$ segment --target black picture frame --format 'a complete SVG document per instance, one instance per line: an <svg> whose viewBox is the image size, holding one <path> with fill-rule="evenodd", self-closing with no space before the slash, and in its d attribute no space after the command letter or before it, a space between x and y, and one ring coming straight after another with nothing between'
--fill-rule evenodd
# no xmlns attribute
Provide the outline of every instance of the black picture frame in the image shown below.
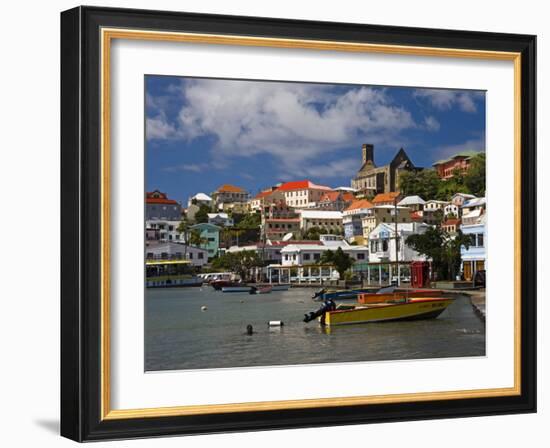
<svg viewBox="0 0 550 448"><path fill-rule="evenodd" d="M79 441L306 427L536 412L536 240L536 36L526 35L324 22L91 7L78 7L61 13L61 338L61 435ZM105 420L101 420L101 262L100 243L101 229L100 76L100 31L101 27L173 31L295 39L336 41L511 52L521 53L521 353L521 395L514 396L312 408Z"/></svg>

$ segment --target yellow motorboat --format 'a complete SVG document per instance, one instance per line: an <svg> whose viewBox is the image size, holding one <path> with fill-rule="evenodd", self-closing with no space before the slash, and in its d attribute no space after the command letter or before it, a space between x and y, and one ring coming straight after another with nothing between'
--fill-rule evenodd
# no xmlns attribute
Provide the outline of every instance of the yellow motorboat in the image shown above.
<svg viewBox="0 0 550 448"><path fill-rule="evenodd" d="M317 317L322 325L330 326L376 322L398 321L432 319L437 317L452 303L453 299L449 298L417 297L393 303L351 304L345 304L336 306L333 302L326 302L320 309L305 316L304 322L308 322Z"/></svg>

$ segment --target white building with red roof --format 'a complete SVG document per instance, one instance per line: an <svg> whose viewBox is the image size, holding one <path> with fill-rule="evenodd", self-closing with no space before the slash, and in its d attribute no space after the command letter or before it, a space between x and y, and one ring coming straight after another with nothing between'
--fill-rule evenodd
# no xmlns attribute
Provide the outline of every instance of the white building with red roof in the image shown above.
<svg viewBox="0 0 550 448"><path fill-rule="evenodd" d="M329 187L315 184L308 180L303 180L299 181L294 181L283 183L276 191L283 193L285 202L289 206L299 208L306 208L314 206L318 203L323 195L324 194L333 190Z"/></svg>

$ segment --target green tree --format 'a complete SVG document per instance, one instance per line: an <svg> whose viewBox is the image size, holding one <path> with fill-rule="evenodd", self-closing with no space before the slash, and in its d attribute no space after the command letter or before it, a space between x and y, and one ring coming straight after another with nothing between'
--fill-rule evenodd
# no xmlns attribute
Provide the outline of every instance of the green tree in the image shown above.
<svg viewBox="0 0 550 448"><path fill-rule="evenodd" d="M485 153L480 153L474 156L473 156L470 162L470 166L467 172L464 176L464 184L468 189L470 194L480 197L485 195L486 185L486 157Z"/></svg>
<svg viewBox="0 0 550 448"><path fill-rule="evenodd" d="M208 239L203 237L202 236L200 231L196 229L191 229L189 233L189 235L188 244L194 246L198 246L200 247L208 243Z"/></svg>
<svg viewBox="0 0 550 448"><path fill-rule="evenodd" d="M454 280L455 276L458 271L461 260L461 246L470 247L471 241L470 235L465 235L459 230L455 236L452 236L446 232L438 225L428 229L425 233L410 235L406 240L406 244L422 255L431 259L433 268L437 274L438 279Z"/></svg>
<svg viewBox="0 0 550 448"><path fill-rule="evenodd" d="M208 216L207 216L211 211L210 207L204 204L202 204L199 209L195 214L195 222L198 223L207 223L208 221Z"/></svg>
<svg viewBox="0 0 550 448"><path fill-rule="evenodd" d="M302 238L305 240L320 240L320 235L323 234L327 233L324 229L316 226L312 226L302 233Z"/></svg>
<svg viewBox="0 0 550 448"><path fill-rule="evenodd" d="M212 260L212 267L218 270L228 270L239 274L243 281L247 279L250 269L256 267L260 267L264 264L256 251L246 251L226 253Z"/></svg>
<svg viewBox="0 0 550 448"><path fill-rule="evenodd" d="M339 274L340 279L344 279L344 275L347 270L354 264L354 259L348 254L344 253L340 246L336 251L328 250L323 253L320 259L320 264L331 264L335 267Z"/></svg>
<svg viewBox="0 0 550 448"><path fill-rule="evenodd" d="M418 171L406 171L400 174L399 179L399 190L403 196L410 196L417 195L427 200L433 198L435 198L441 186L442 182L435 170L431 169L425 169Z"/></svg>
<svg viewBox="0 0 550 448"><path fill-rule="evenodd" d="M258 229L261 223L261 215L258 213L247 213L249 214L242 215L239 220L235 220L235 225L242 229Z"/></svg>

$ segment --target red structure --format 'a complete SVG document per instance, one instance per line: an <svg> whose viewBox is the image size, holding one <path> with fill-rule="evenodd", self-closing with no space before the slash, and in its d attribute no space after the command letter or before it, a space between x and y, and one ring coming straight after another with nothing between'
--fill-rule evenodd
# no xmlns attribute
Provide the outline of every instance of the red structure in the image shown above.
<svg viewBox="0 0 550 448"><path fill-rule="evenodd" d="M472 151L465 151L455 155L448 159L436 161L433 166L436 170L440 178L445 180L453 177L455 172L458 171L463 173L467 172L470 167L471 158L480 153Z"/></svg>
<svg viewBox="0 0 550 448"><path fill-rule="evenodd" d="M418 288L429 287L430 281L430 266L429 262L425 261L415 261L411 263L411 288Z"/></svg>

